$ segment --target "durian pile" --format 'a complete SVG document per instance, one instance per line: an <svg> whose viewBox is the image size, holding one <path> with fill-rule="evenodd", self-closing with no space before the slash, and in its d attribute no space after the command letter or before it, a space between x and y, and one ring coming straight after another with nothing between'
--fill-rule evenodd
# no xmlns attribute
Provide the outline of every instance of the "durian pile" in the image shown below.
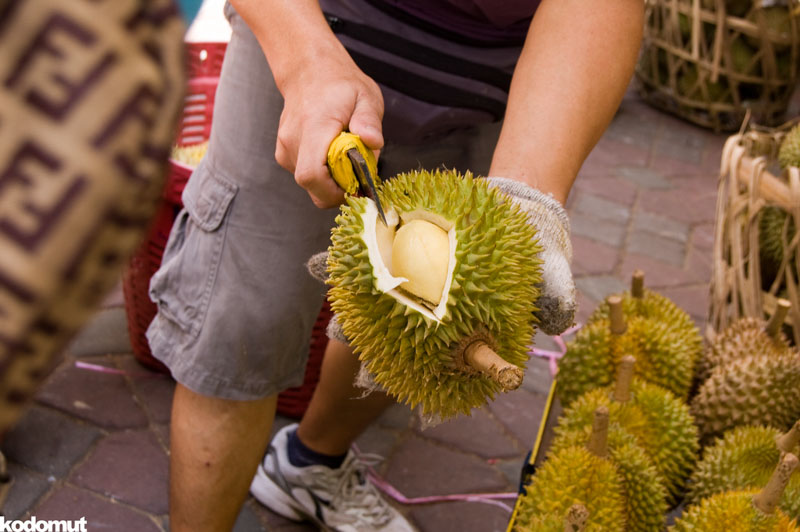
<svg viewBox="0 0 800 532"><path fill-rule="evenodd" d="M447 418L483 405L498 392L519 386L535 329L533 314L541 275L534 227L528 223L527 216L509 197L468 173L463 175L449 170L406 172L382 183L377 192L388 222L384 226L374 202L370 198L348 196L336 220L327 257L329 300L344 334L375 383L398 400L420 409L423 416Z"/></svg>

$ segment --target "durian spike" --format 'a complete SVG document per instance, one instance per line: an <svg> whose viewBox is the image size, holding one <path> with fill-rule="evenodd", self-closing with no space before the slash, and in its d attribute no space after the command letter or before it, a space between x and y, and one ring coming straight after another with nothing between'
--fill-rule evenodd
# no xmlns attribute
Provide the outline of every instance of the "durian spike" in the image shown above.
<svg viewBox="0 0 800 532"><path fill-rule="evenodd" d="M786 453L792 453L800 442L800 420L798 420L789 431L782 435L777 437L776 444L780 451Z"/></svg>
<svg viewBox="0 0 800 532"><path fill-rule="evenodd" d="M633 377L633 372L636 359L631 355L626 355L621 360L618 366L616 379L613 394L613 398L618 402L626 402L630 400L630 389Z"/></svg>
<svg viewBox="0 0 800 532"><path fill-rule="evenodd" d="M765 328L766 334L772 338L776 338L780 332L784 321L790 309L791 305L790 301L781 298L777 300L776 309Z"/></svg>
<svg viewBox="0 0 800 532"><path fill-rule="evenodd" d="M464 350L464 363L484 374L500 385L503 391L511 391L517 389L521 384L523 379L524 373L522 369L503 359L489 347L489 345L481 341L475 341Z"/></svg>
<svg viewBox="0 0 800 532"><path fill-rule="evenodd" d="M595 410L590 438L586 445L587 450L594 455L601 458L606 458L608 455L608 439L609 417L609 409L605 406L600 406Z"/></svg>
<svg viewBox="0 0 800 532"><path fill-rule="evenodd" d="M565 520L564 532L582 532L587 525L589 516L589 511L583 504L577 503L571 506L568 511Z"/></svg>
<svg viewBox="0 0 800 532"><path fill-rule="evenodd" d="M773 513L778 505L792 474L797 467L798 463L798 459L794 454L786 453L779 463L767 484L761 491L753 496L753 505L759 510L765 514L769 514Z"/></svg>
<svg viewBox="0 0 800 532"><path fill-rule="evenodd" d="M620 296L612 295L607 298L606 301L609 306L610 328L611 333L617 335L623 334L627 328L624 318L622 306L622 299Z"/></svg>
<svg viewBox="0 0 800 532"><path fill-rule="evenodd" d="M637 268L632 274L631 289L631 293L632 297L639 299L644 298L644 279L645 275L643 271Z"/></svg>

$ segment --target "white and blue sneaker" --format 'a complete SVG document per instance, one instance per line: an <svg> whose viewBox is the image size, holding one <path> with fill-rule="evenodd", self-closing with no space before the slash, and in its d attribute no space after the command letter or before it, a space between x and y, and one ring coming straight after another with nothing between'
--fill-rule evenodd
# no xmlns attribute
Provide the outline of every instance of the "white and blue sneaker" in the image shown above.
<svg viewBox="0 0 800 532"><path fill-rule="evenodd" d="M276 513L293 520L311 520L324 531L345 532L416 532L415 528L394 508L386 502L367 478L364 465L359 461L353 452L349 451L341 467L334 469L321 465L302 467L293 466L288 459L287 448L289 434L297 428L297 423L281 429L272 440L251 484L250 491L257 500Z"/></svg>

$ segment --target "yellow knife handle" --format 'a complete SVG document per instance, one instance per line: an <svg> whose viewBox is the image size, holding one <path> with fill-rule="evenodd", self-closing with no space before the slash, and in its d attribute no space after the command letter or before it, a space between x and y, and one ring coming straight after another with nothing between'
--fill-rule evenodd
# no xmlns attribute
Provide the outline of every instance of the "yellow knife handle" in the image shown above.
<svg viewBox="0 0 800 532"><path fill-rule="evenodd" d="M327 165L334 181L348 194L356 194L359 190L359 182L355 173L348 155L349 150L356 149L366 161L372 176L377 176L377 163L373 152L364 145L359 136L348 132L342 132L334 139L329 147L327 155Z"/></svg>

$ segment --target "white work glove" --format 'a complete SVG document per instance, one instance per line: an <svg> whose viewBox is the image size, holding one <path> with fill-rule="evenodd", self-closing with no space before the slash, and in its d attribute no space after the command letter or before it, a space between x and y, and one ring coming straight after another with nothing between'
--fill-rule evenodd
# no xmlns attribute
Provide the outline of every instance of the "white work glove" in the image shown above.
<svg viewBox="0 0 800 532"><path fill-rule="evenodd" d="M516 180L498 177L490 177L486 179L490 184L511 197L528 215L529 223L536 227L538 243L542 250L540 254L542 261L542 280L540 286L540 296L535 305L540 309L535 314L539 321L540 330L549 335L557 335L573 325L576 303L576 290L571 271L572 249L570 238L570 226L567 213L560 203L553 197Z"/></svg>

